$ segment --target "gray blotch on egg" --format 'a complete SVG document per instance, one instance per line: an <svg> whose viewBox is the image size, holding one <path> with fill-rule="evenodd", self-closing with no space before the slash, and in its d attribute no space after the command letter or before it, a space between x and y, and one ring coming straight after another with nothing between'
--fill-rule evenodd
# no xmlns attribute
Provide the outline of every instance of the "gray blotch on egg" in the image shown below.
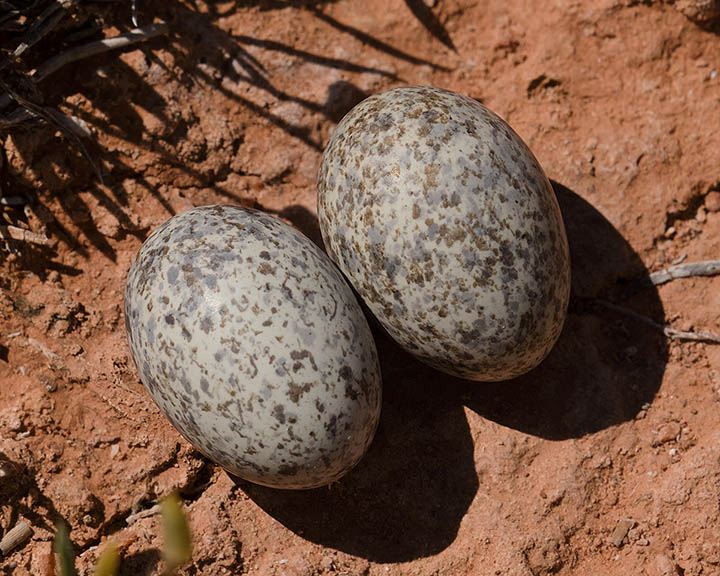
<svg viewBox="0 0 720 576"><path fill-rule="evenodd" d="M431 87L402 87L368 98L351 110L339 124L325 150L318 178L318 214L325 247L382 325L400 345L426 363L451 374L480 381L511 379L528 371L544 360L559 336L566 316L571 281L567 239L555 193L534 155L508 124L480 103L463 95Z"/></svg>
<svg viewBox="0 0 720 576"><path fill-rule="evenodd" d="M288 225L268 215L242 207L208 206L193 209L170 219L151 234L141 248L128 275L125 299L126 328L132 354L144 385L162 411L183 436L201 452L237 476L266 486L294 489L314 488L338 480L360 460L374 437L381 408L381 380L376 350L369 327L356 298L336 267L310 240Z"/></svg>

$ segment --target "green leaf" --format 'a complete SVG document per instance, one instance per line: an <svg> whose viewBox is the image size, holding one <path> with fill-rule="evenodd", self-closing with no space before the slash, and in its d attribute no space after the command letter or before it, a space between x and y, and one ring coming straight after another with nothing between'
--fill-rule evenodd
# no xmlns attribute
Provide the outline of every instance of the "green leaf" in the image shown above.
<svg viewBox="0 0 720 576"><path fill-rule="evenodd" d="M97 562L95 570L95 576L116 576L118 572L120 561L120 559L117 547L114 542L110 541L105 547Z"/></svg>
<svg viewBox="0 0 720 576"><path fill-rule="evenodd" d="M56 533L54 543L54 549L59 558L60 572L60 576L77 576L75 565L75 554L73 546L69 536L68 526L63 522L56 524Z"/></svg>
<svg viewBox="0 0 720 576"><path fill-rule="evenodd" d="M165 556L168 567L172 570L185 564L190 560L192 552L190 531L187 519L184 511L182 502L177 493L172 493L164 499L161 505L165 536Z"/></svg>

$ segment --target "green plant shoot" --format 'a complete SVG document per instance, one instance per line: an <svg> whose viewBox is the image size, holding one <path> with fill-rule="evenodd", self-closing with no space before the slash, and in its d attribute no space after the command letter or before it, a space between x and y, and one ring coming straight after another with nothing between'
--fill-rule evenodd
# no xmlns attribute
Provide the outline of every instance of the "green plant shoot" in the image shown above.
<svg viewBox="0 0 720 576"><path fill-rule="evenodd" d="M98 559L95 570L95 576L115 576L117 575L120 563L120 558L117 547L113 541L108 542L103 551Z"/></svg>
<svg viewBox="0 0 720 576"><path fill-rule="evenodd" d="M165 553L166 561L170 570L173 570L187 563L191 557L191 539L189 525L184 511L182 502L177 493L172 493L164 499L161 505L165 536Z"/></svg>
<svg viewBox="0 0 720 576"><path fill-rule="evenodd" d="M54 550L57 554L59 559L60 572L60 576L77 576L75 565L75 553L72 543L70 539L67 525L63 522L59 522L56 526L56 533L54 543Z"/></svg>

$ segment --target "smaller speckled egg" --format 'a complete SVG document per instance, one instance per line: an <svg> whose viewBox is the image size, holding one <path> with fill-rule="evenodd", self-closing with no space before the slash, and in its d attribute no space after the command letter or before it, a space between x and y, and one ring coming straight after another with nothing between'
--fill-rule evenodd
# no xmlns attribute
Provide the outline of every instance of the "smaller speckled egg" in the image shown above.
<svg viewBox="0 0 720 576"><path fill-rule="evenodd" d="M381 381L377 355L369 327L354 294L332 262L299 231L268 215L241 207L211 206L195 208L172 218L148 236L131 267L126 285L125 304L126 327L131 352L145 387L168 419L197 449L235 475L266 486L294 489L310 489L336 481L357 464L371 443L379 418L381 403Z"/></svg>
<svg viewBox="0 0 720 576"><path fill-rule="evenodd" d="M546 357L562 330L569 298L570 276L568 245L559 207L550 183L529 148L504 121L480 103L463 95L432 87L401 87L370 97L351 110L336 128L325 150L318 178L318 214L325 247L382 325L397 342L421 360L447 373L481 381L507 380L529 371Z"/></svg>

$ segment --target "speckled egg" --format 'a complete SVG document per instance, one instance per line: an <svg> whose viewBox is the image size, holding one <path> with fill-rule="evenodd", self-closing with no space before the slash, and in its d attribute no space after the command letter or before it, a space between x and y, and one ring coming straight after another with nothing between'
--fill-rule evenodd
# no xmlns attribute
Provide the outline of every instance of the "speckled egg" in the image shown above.
<svg viewBox="0 0 720 576"><path fill-rule="evenodd" d="M369 327L354 294L332 262L306 237L278 219L250 209L227 206L209 206L192 209L170 219L151 234L141 248L128 274L125 299L126 328L132 355L146 389L177 430L201 452L237 476L270 487L308 490L338 480L360 460L372 440L378 422L381 402L381 381L377 355Z"/></svg>
<svg viewBox="0 0 720 576"><path fill-rule="evenodd" d="M480 103L463 95L431 87L401 87L370 97L352 109L338 125L325 150L318 178L318 213L325 247L382 325L398 343L421 360L449 374L480 381L495 381L516 377L535 367L549 352L562 330L569 298L570 276L568 245L559 207L553 189L535 157L517 134L504 121Z"/></svg>

